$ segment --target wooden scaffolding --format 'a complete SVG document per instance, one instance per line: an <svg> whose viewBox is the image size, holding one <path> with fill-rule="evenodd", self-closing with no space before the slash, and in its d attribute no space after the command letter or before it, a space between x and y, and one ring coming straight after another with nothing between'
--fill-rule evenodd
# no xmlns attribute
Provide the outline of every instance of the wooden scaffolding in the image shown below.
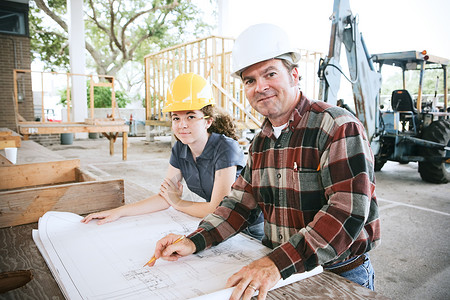
<svg viewBox="0 0 450 300"><path fill-rule="evenodd" d="M247 128L251 129L260 127L264 118L251 107L245 96L242 85L240 80L231 77L231 55L234 39L216 36L211 36L190 42L177 45L149 55L144 58L145 68L146 98L146 125L155 126L171 126L168 114L162 112L167 90L171 82L178 74L193 72L205 77L211 84L217 105L227 110L235 120L239 128L243 129ZM302 57L299 64L299 70L302 77L301 88L309 97L315 98L318 89L317 70L322 53L301 49Z"/></svg>
<svg viewBox="0 0 450 300"><path fill-rule="evenodd" d="M87 132L90 133L101 133L110 141L110 155L114 155L114 143L121 132L122 135L122 156L123 160L127 160L127 139L129 130L129 126L125 124L125 120L119 118L115 118L116 102L114 86L114 77L107 75L95 75L68 73L48 72L40 72L29 70L13 69L14 87L14 101L15 107L17 132L23 135L24 139L28 140L30 135L49 134L58 134ZM25 120L18 112L19 94L18 82L21 77L29 76L31 81L31 73L40 73L41 99L41 115L39 121L35 121ZM44 90L44 76L48 81L55 76L63 76L66 78L67 114L66 121L53 121L47 120L45 111ZM84 122L71 122L71 89L70 80L72 76L82 76L90 79L90 97L89 110L90 118L85 119ZM104 87L111 88L111 117L103 119L94 119L94 87Z"/></svg>

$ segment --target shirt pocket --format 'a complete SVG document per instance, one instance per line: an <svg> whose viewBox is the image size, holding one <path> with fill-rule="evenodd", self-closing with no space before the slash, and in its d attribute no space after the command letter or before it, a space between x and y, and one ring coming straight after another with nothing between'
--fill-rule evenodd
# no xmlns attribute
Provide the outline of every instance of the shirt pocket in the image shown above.
<svg viewBox="0 0 450 300"><path fill-rule="evenodd" d="M300 210L305 211L316 211L320 209L323 205L323 191L320 178L320 171L297 171L293 170L293 179L294 193L293 197L295 198Z"/></svg>
<svg viewBox="0 0 450 300"><path fill-rule="evenodd" d="M319 171L303 171L293 170L293 184L294 190L303 192L314 191L319 191L321 188Z"/></svg>

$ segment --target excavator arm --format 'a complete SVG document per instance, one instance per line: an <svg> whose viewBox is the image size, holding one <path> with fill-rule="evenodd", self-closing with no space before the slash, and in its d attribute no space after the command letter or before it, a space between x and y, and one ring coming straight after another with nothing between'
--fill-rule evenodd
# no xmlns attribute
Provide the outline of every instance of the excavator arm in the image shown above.
<svg viewBox="0 0 450 300"><path fill-rule="evenodd" d="M352 14L348 0L334 0L333 14L330 18L332 22L329 51L327 56L321 60L319 71L320 84L319 99L332 104L336 105L337 101L337 94L339 90L341 77L343 76L350 82L352 86L356 115L365 127L370 141L376 144L375 140L378 133L378 128L380 115L379 110L379 92L381 85L381 74L376 71L374 67L370 56L367 50L362 36L358 29L358 18ZM349 77L344 74L339 63L342 49L346 52Z"/></svg>

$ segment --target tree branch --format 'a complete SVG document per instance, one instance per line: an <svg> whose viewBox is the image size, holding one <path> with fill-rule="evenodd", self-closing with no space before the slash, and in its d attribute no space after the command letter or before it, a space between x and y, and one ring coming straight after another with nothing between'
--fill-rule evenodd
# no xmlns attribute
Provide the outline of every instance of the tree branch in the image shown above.
<svg viewBox="0 0 450 300"><path fill-rule="evenodd" d="M110 30L111 34L110 35L114 43L117 47L123 54L124 50L124 44L120 44L120 43L117 38L114 28L115 22L115 14L113 8L113 6L114 0L110 1L110 19L111 17Z"/></svg>
<svg viewBox="0 0 450 300"><path fill-rule="evenodd" d="M87 14L90 19L97 25L97 27L107 34L109 36L111 36L111 33L109 29L101 24L98 20L96 11L92 0L89 0L89 5L92 11L93 15L91 16L88 14ZM112 39L110 39L109 42L109 47L111 51L115 51L114 50Z"/></svg>
<svg viewBox="0 0 450 300"><path fill-rule="evenodd" d="M132 57L132 55L136 49L146 38L150 37L150 35L148 34L144 35L138 39L137 43L128 51L126 51L125 46L126 45L125 40L125 34L128 27L131 24L139 17L145 14L152 13L150 12L155 12L158 10L165 11L167 11L163 14L166 15L180 5L179 1L175 0L174 3L167 5L155 6L147 10L143 11L137 13L126 22L122 29L121 33L121 37L124 47L125 48L121 51L125 53L124 57Z"/></svg>
<svg viewBox="0 0 450 300"><path fill-rule="evenodd" d="M68 32L68 25L57 15L52 11L50 9L43 0L35 0L37 7L43 11L55 21L64 31Z"/></svg>

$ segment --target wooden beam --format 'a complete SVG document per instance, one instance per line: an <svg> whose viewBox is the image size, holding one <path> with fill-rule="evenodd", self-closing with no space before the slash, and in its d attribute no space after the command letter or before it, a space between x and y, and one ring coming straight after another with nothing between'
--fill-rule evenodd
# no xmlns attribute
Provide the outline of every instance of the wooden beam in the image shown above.
<svg viewBox="0 0 450 300"><path fill-rule="evenodd" d="M78 182L95 181L99 181L102 179L98 176L97 176L86 170L82 170L81 168L75 168L76 181Z"/></svg>
<svg viewBox="0 0 450 300"><path fill-rule="evenodd" d="M170 121L151 120L146 120L145 123L145 125L152 126L159 126L170 127L172 126L172 122Z"/></svg>
<svg viewBox="0 0 450 300"><path fill-rule="evenodd" d="M19 130L20 134L26 135L47 134L67 133L90 132L129 132L129 126L124 124L120 125L115 124L113 125L92 125L84 123L46 123L44 124L36 122L20 122L19 125Z"/></svg>
<svg viewBox="0 0 450 300"><path fill-rule="evenodd" d="M6 157L1 154L0 155L0 167L7 166L15 165L10 161L6 158Z"/></svg>
<svg viewBox="0 0 450 300"><path fill-rule="evenodd" d="M78 214L84 214L114 208L123 205L124 201L124 183L122 179L116 180L85 182L59 185L18 190L0 192L0 228L5 227L37 222L42 215L51 210L72 212Z"/></svg>
<svg viewBox="0 0 450 300"><path fill-rule="evenodd" d="M21 144L21 136L15 132L7 128L0 128L0 149L3 149L8 147L12 147L19 148Z"/></svg>
<svg viewBox="0 0 450 300"><path fill-rule="evenodd" d="M17 144L15 140L2 140L0 137L0 149L9 148L17 148Z"/></svg>
<svg viewBox="0 0 450 300"><path fill-rule="evenodd" d="M128 139L128 135L125 131L122 135L122 160L127 160L127 153Z"/></svg>
<svg viewBox="0 0 450 300"><path fill-rule="evenodd" d="M0 168L0 186L0 190L6 190L11 189L53 184L60 183L74 182L76 179L75 168L80 167L80 161L76 158L75 160L57 161L38 163L27 164L7 166Z"/></svg>
<svg viewBox="0 0 450 300"><path fill-rule="evenodd" d="M93 83L92 85L95 87L112 87L113 85L112 83L106 82L108 83L104 82L101 82L97 83Z"/></svg>

